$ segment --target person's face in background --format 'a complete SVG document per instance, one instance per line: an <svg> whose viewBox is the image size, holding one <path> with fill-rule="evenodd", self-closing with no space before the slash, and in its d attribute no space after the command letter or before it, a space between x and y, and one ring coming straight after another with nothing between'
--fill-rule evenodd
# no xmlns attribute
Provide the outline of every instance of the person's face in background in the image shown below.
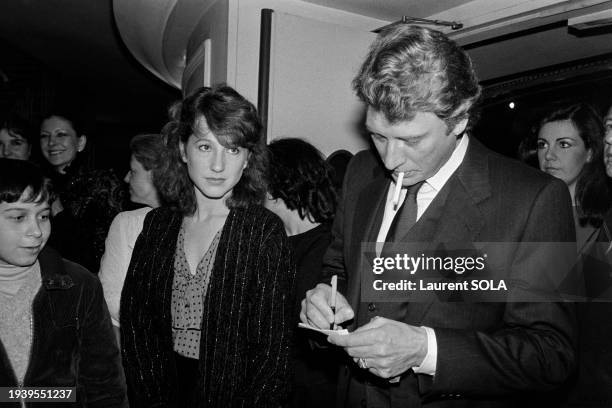
<svg viewBox="0 0 612 408"><path fill-rule="evenodd" d="M604 119L604 129L605 133L604 140L604 162L607 176L612 178L612 105L606 115Z"/></svg>
<svg viewBox="0 0 612 408"><path fill-rule="evenodd" d="M70 122L62 117L52 116L42 121L40 132L40 143L41 151L44 157L57 172L64 173L67 166L69 166L76 157L78 153L84 149L86 144L86 137L83 135L78 135Z"/></svg>
<svg viewBox="0 0 612 408"><path fill-rule="evenodd" d="M51 228L49 219L50 215L50 209L48 203L23 202L24 197L28 197L25 191L19 201L12 203L0 202L0 265L7 266L28 266L33 264L49 238Z"/></svg>
<svg viewBox="0 0 612 408"><path fill-rule="evenodd" d="M396 181L400 172L404 172L403 186L410 186L427 179L436 174L439 169L447 162L458 143L457 135L465 129L468 120L460 122L450 133L446 123L431 112L417 112L413 119L398 122L393 124L388 121L384 114L369 107L366 116L366 127L379 154L386 168L392 173L392 177Z"/></svg>
<svg viewBox="0 0 612 408"><path fill-rule="evenodd" d="M0 131L0 158L7 158L23 160L28 160L31 152L31 146L26 138L3 127Z"/></svg>
<svg viewBox="0 0 612 408"><path fill-rule="evenodd" d="M151 170L146 170L140 162L132 155L130 161L130 169L123 180L129 184L130 200L135 203L143 204L155 208L160 206L157 198L157 193L153 183Z"/></svg>
<svg viewBox="0 0 612 408"><path fill-rule="evenodd" d="M180 145L182 159L187 165L189 176L198 192L204 197L211 199L223 199L230 196L233 188L239 181L247 165L248 155L248 149L241 147L224 147L210 130L204 118L200 117L197 121L194 132L185 143Z"/></svg>
<svg viewBox="0 0 612 408"><path fill-rule="evenodd" d="M572 192L580 173L585 164L591 160L592 153L591 149L587 149L576 128L570 120L564 120L546 123L539 130L537 142L537 151L540 170L562 180L567 184Z"/></svg>

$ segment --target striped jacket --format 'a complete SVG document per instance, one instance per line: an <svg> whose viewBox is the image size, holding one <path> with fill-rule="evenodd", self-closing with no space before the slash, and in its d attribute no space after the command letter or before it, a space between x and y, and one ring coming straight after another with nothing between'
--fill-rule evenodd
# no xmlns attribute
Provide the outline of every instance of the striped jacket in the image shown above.
<svg viewBox="0 0 612 408"><path fill-rule="evenodd" d="M231 209L223 228L204 304L200 350L198 388L199 396L192 407L279 407L288 393L289 365L289 346L291 330L295 270L283 225L279 218L261 206ZM175 246L182 221L182 215L163 208L150 211L145 220L143 230L136 242L122 293L120 313L123 361L127 379L131 408L176 407L178 387L171 332L171 302Z"/></svg>

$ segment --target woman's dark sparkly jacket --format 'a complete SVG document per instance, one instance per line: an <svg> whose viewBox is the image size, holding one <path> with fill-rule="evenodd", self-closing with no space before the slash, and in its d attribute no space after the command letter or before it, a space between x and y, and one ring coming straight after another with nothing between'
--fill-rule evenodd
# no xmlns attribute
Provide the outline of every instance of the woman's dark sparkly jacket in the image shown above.
<svg viewBox="0 0 612 408"><path fill-rule="evenodd" d="M222 231L204 304L202 321L197 396L187 408L196 407L280 407L287 396L290 378L289 359L291 332L296 319L292 316L295 270L283 224L279 218L261 206L231 209ZM182 215L165 208L158 208L147 214L142 232L136 242L121 298L122 353L132 408L177 407L177 375L173 351L171 305L174 258L177 239L183 219Z"/></svg>

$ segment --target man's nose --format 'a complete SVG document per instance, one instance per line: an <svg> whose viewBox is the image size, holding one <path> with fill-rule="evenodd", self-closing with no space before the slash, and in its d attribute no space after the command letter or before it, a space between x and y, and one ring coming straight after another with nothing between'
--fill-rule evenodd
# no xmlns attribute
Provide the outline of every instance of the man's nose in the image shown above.
<svg viewBox="0 0 612 408"><path fill-rule="evenodd" d="M404 163L405 159L403 153L403 149L398 141L391 140L387 144L382 159L384 164L387 169L392 171L398 168Z"/></svg>

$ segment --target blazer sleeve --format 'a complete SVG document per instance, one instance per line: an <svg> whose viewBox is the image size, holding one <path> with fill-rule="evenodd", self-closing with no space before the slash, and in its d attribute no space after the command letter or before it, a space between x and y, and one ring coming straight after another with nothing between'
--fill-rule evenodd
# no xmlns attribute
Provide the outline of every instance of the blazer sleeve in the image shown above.
<svg viewBox="0 0 612 408"><path fill-rule="evenodd" d="M96 279L92 279L90 284L86 286L81 294L81 301L86 305L80 325L80 358L78 362L78 384L82 386L86 406L95 408L110 407L127 407L126 384L119 351L117 346L110 319L104 299L101 285Z"/></svg>
<svg viewBox="0 0 612 408"><path fill-rule="evenodd" d="M508 395L518 392L545 391L560 387L575 367L575 312L573 302L509 302L505 304L503 319L498 329L490 332L467 330L456 328L434 328L438 346L437 365L435 377L418 375L420 390L424 397L451 395L458 397ZM541 188L531 206L521 242L575 242L574 227L568 191L565 185L556 180L547 183ZM531 268L528 272L524 265L533 265L533 257L541 256L541 252L530 249L528 245L518 245L511 266L512 278L516 280L528 279L539 284L549 282L546 272ZM555 260L537 259L543 266ZM535 276L525 276L532 272Z"/></svg>
<svg viewBox="0 0 612 408"><path fill-rule="evenodd" d="M343 184L341 196L339 200L331 230L331 242L323 258L323 264L319 281L321 283L330 284L332 275L338 275L338 291L345 294L348 286L348 274L346 270L344 256L345 234L346 224L348 221L345 217L349 199L353 201L354 197L347 193L360 190L352 185L359 183L361 177L355 177L362 165L359 154L349 162Z"/></svg>
<svg viewBox="0 0 612 408"><path fill-rule="evenodd" d="M259 268L257 275L256 291L249 317L250 333L254 335L249 351L249 379L241 393L243 397L241 407L279 407L288 395L290 375L289 362L290 345L294 320L292 315L294 300L295 268L288 240L280 219L272 223L272 229L264 243L260 253Z"/></svg>

